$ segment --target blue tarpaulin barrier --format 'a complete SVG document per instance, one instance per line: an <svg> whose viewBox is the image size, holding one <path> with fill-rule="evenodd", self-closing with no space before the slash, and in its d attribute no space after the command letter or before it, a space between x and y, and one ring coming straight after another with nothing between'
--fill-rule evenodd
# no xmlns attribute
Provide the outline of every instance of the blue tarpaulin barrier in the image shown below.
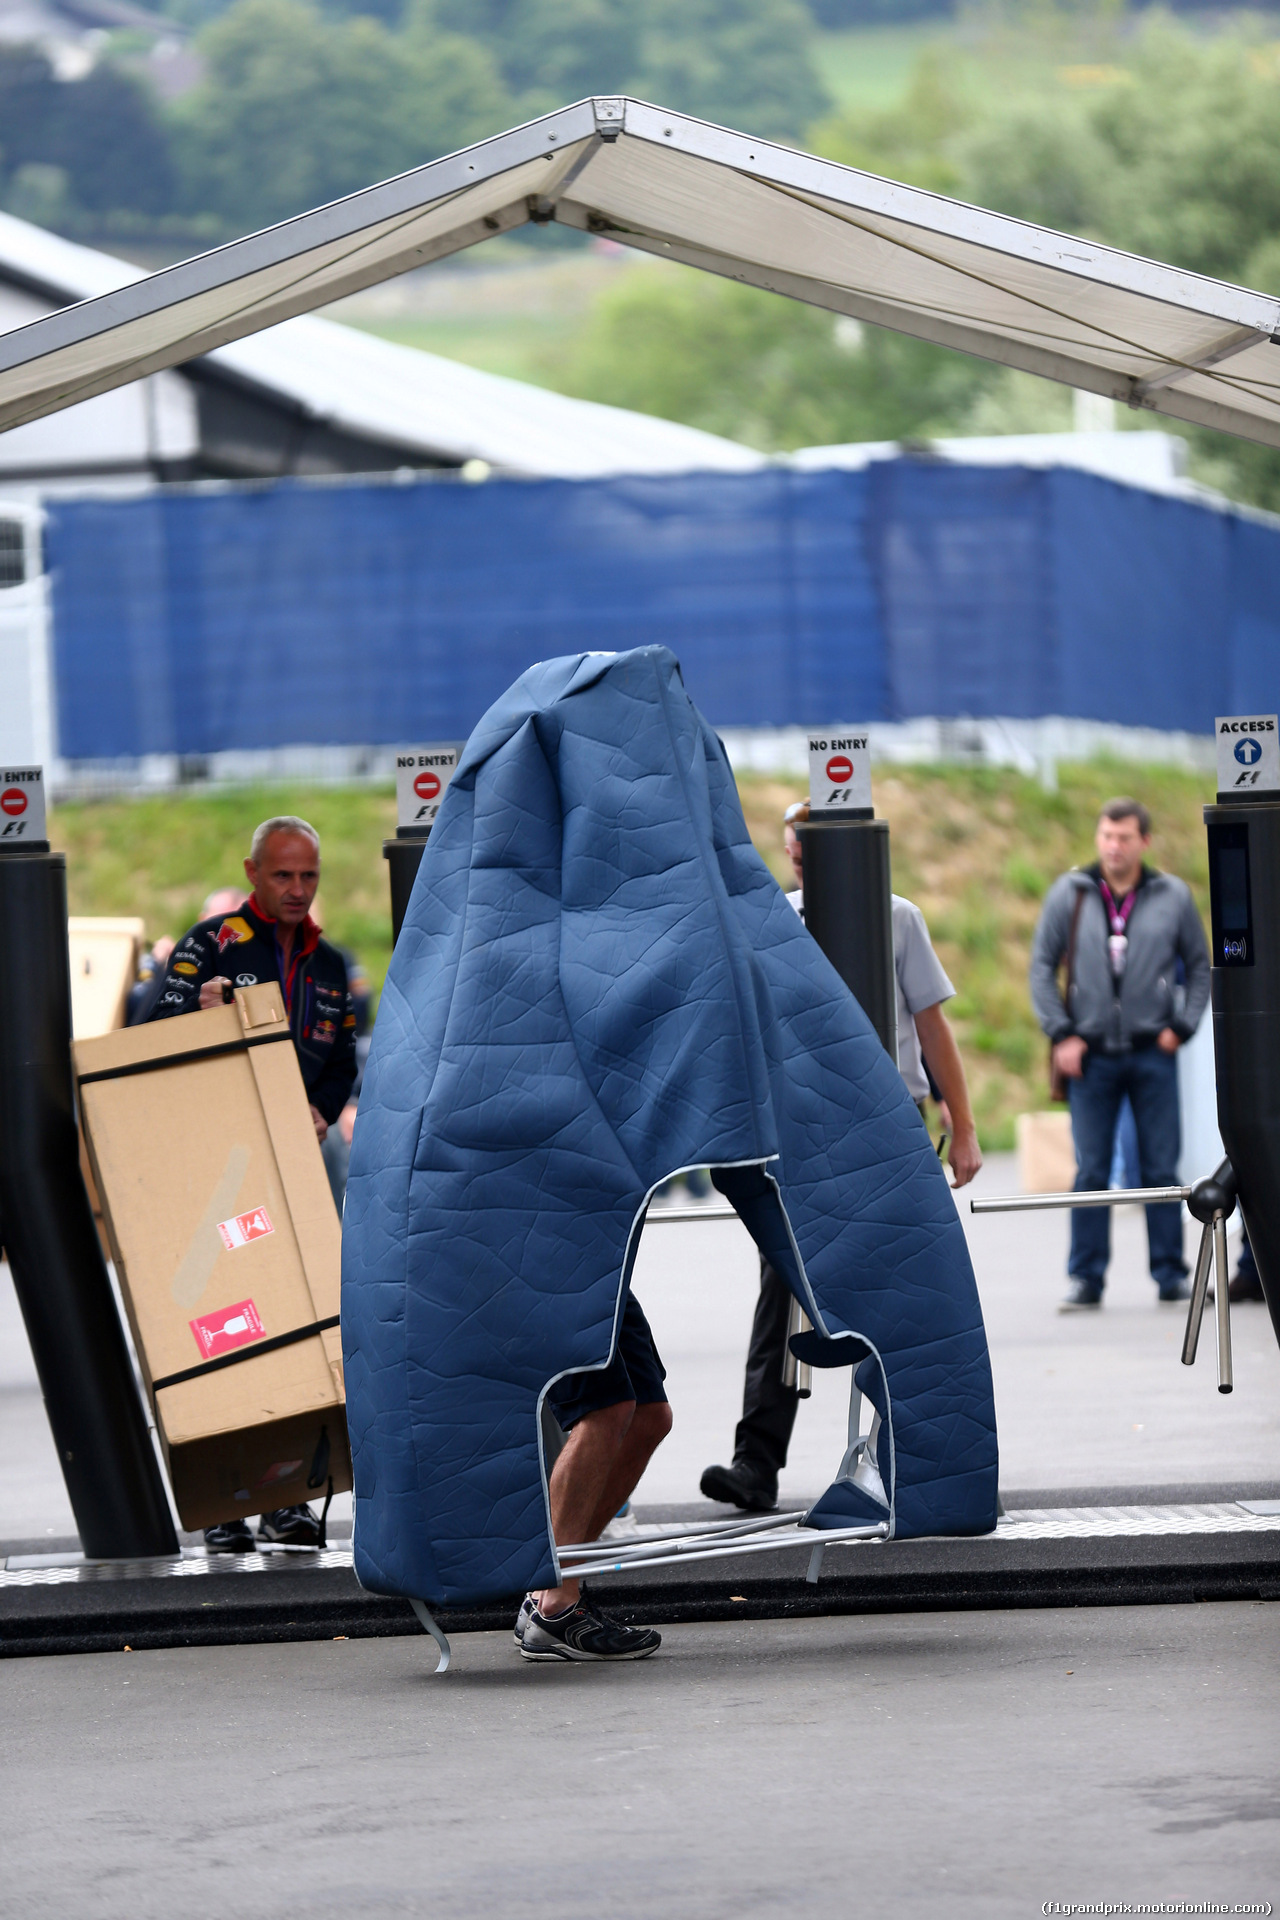
<svg viewBox="0 0 1280 1920"><path fill-rule="evenodd" d="M870 532L885 623L890 712L893 718L973 716L1032 717L1058 711L1053 585L1043 472L994 470L900 460L872 469Z"/></svg>
<svg viewBox="0 0 1280 1920"><path fill-rule="evenodd" d="M620 650L657 640L676 651L697 704L721 727L1052 714L1207 733L1215 712L1274 707L1280 622L1280 529L1270 523L1072 471L977 468L905 457L862 470L671 476L584 482L426 479L163 490L138 498L50 502L48 530L61 753L78 760L316 745L383 745L467 735L487 706L533 661L582 649Z"/></svg>

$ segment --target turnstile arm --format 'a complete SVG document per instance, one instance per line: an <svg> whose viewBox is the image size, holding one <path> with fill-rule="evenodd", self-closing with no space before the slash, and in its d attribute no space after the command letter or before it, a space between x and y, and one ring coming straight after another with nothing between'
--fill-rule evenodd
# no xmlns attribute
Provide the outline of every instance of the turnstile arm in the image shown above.
<svg viewBox="0 0 1280 1920"><path fill-rule="evenodd" d="M1214 1267L1219 1393L1231 1393L1233 1382L1225 1222L1236 1206L1236 1179L1229 1160L1224 1160L1213 1174L1188 1187L1144 1188L1006 1196L970 1200L971 1211L974 1215L1014 1211L1097 1207L1128 1203L1149 1205L1186 1202L1193 1216L1203 1224L1181 1357L1184 1365L1194 1364L1207 1292L1210 1267Z"/></svg>

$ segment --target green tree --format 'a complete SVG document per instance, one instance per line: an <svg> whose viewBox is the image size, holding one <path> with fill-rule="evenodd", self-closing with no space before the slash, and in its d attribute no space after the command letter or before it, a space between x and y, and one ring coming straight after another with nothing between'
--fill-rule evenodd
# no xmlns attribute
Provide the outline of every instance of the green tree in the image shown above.
<svg viewBox="0 0 1280 1920"><path fill-rule="evenodd" d="M891 439L930 434L961 415L994 376L984 363L754 289L677 266L635 272L600 302L591 319L566 384L582 396L668 417L770 450L857 440Z"/></svg>
<svg viewBox="0 0 1280 1920"><path fill-rule="evenodd" d="M128 209L150 214L167 212L174 203L176 180L168 129L162 125L150 92L136 77L107 63L100 63L79 81L62 86L58 133L59 163L67 169L72 189L81 206L96 213Z"/></svg>
<svg viewBox="0 0 1280 1920"><path fill-rule="evenodd" d="M927 50L918 58L904 99L892 109L826 117L809 131L812 150L844 164L953 196L962 192L965 178L952 150L974 119L973 109L939 51Z"/></svg>
<svg viewBox="0 0 1280 1920"><path fill-rule="evenodd" d="M435 0L442 25L481 36L493 52L508 84L535 111L587 93L622 92L647 98L678 111L729 124L766 137L797 139L831 105L816 75L814 19L802 0Z"/></svg>
<svg viewBox="0 0 1280 1920"><path fill-rule="evenodd" d="M1003 112L988 122L970 129L956 146L956 163L965 199L1070 234L1095 234L1107 223L1107 207L1114 161L1105 142L1073 102L1050 100Z"/></svg>
<svg viewBox="0 0 1280 1920"><path fill-rule="evenodd" d="M1208 47L1172 24L1155 20L1138 36L1129 66L1130 83L1107 90L1091 115L1093 126L1107 147L1111 164L1110 189L1100 218L1109 239L1135 250L1215 276L1238 278L1255 247L1280 231L1280 171L1273 162L1280 133L1280 69L1273 52L1231 35Z"/></svg>
<svg viewBox="0 0 1280 1920"><path fill-rule="evenodd" d="M305 0L240 0L201 37L208 70L202 84L178 103L174 116L189 205L216 212L241 228L264 225L352 191L501 129L509 105L489 55L473 42L438 29L430 16L411 17L398 36L371 18L327 19Z"/></svg>
<svg viewBox="0 0 1280 1920"><path fill-rule="evenodd" d="M640 41L640 9L621 0L438 0L437 15L443 26L484 39L499 64L506 84L533 110L551 109L588 94L624 91L636 66Z"/></svg>
<svg viewBox="0 0 1280 1920"><path fill-rule="evenodd" d="M821 124L814 139L830 156L1069 232L1081 233L1171 263L1280 294L1280 171L1272 162L1280 136L1280 63L1275 46L1242 27L1209 39L1155 15L1113 45L1087 88L1066 87L1050 65L1013 87L995 56L920 65L904 108L885 114L847 115ZM1280 509L1280 453L1226 436L1176 425L1189 439L1197 477L1256 504ZM1031 411L1026 385L1007 376L956 424L975 428L1004 413ZM1061 409L1046 388L1045 427Z"/></svg>
<svg viewBox="0 0 1280 1920"><path fill-rule="evenodd" d="M800 140L813 122L831 106L812 63L813 19L799 0L649 0L641 12L643 39L639 68L627 90L665 106L768 138Z"/></svg>
<svg viewBox="0 0 1280 1920"><path fill-rule="evenodd" d="M12 199L16 182L19 202L29 211L62 209L56 224L75 224L77 215L131 209L151 214L166 212L173 203L175 184L169 137L147 88L133 76L105 62L77 81L59 82L46 56L33 47L0 48L0 133Z"/></svg>
<svg viewBox="0 0 1280 1920"><path fill-rule="evenodd" d="M813 137L823 153L1053 227L1078 232L1213 275L1237 276L1252 250L1280 228L1280 171L1272 162L1280 127L1280 64L1273 47L1236 32L1211 40L1156 16L1111 43L1118 61L1095 68L1096 82L1083 90L1064 85L1055 67L1042 63L1033 76L1025 66L1005 70L1003 51L947 61L937 51L922 58L903 106L886 113L847 115L818 125Z"/></svg>

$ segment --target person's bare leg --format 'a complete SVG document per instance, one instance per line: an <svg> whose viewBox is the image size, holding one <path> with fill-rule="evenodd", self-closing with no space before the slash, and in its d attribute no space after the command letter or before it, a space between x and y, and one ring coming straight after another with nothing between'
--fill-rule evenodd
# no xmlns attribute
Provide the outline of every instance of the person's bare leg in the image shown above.
<svg viewBox="0 0 1280 1920"><path fill-rule="evenodd" d="M553 1468L549 1488L552 1529L557 1545L585 1543L596 1537L601 1527L592 1525L603 1501L636 1409L632 1400L586 1414L574 1427ZM543 1616L554 1614L576 1604L579 1596L579 1582L570 1578L556 1588L535 1593L535 1603Z"/></svg>
<svg viewBox="0 0 1280 1920"><path fill-rule="evenodd" d="M637 1406L593 1516L591 1530L581 1537L584 1542L596 1539L633 1493L654 1452L671 1431L672 1411L668 1402L656 1402Z"/></svg>

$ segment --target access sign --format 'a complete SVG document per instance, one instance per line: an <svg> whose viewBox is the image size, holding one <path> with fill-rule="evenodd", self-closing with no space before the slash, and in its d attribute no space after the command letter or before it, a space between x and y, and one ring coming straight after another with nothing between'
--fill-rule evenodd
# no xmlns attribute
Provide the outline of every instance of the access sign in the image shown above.
<svg viewBox="0 0 1280 1920"><path fill-rule="evenodd" d="M1275 714L1217 717L1214 724L1217 747L1217 787L1220 800L1280 794L1280 730Z"/></svg>
<svg viewBox="0 0 1280 1920"><path fill-rule="evenodd" d="M398 752L396 758L397 812L399 828L429 829L433 825L449 781L458 761L460 749L455 745L440 745Z"/></svg>
<svg viewBox="0 0 1280 1920"><path fill-rule="evenodd" d="M841 812L868 813L872 806L868 732L866 728L842 727L811 733L808 738L811 813L835 814Z"/></svg>
<svg viewBox="0 0 1280 1920"><path fill-rule="evenodd" d="M46 818L42 768L7 769L0 766L0 852L46 840Z"/></svg>

